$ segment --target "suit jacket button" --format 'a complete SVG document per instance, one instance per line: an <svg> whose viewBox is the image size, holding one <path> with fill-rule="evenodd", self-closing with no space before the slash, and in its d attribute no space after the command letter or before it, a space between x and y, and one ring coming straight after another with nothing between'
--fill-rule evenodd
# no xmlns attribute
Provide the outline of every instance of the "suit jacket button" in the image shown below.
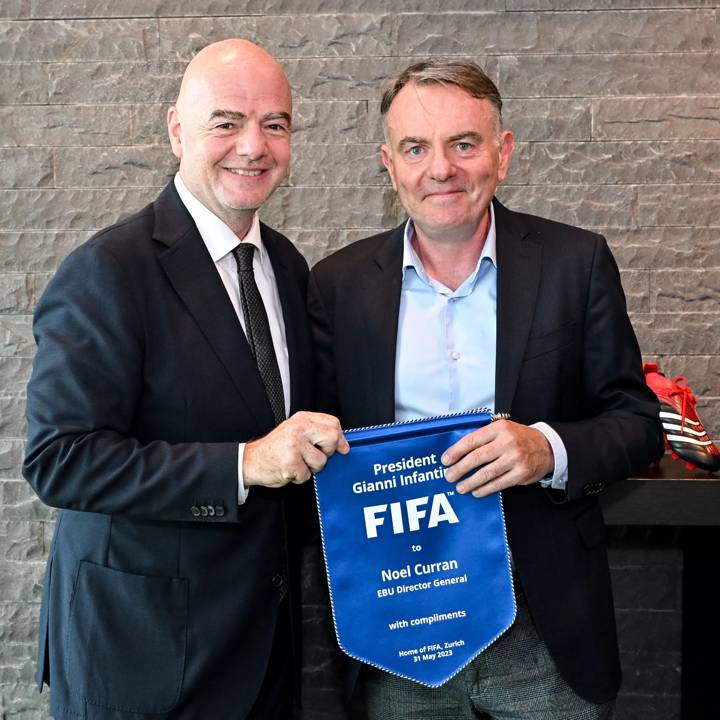
<svg viewBox="0 0 720 720"><path fill-rule="evenodd" d="M282 576L279 574L276 575L271 579L272 584L275 588L279 588L282 587L284 581Z"/></svg>
<svg viewBox="0 0 720 720"><path fill-rule="evenodd" d="M215 516L220 517L224 516L225 512L225 511L224 507L220 505L216 505L215 508Z"/></svg>
<svg viewBox="0 0 720 720"><path fill-rule="evenodd" d="M208 510L207 506L204 506L204 505L200 507L200 512L201 516L206 517L208 514Z"/></svg>
<svg viewBox="0 0 720 720"><path fill-rule="evenodd" d="M191 507L191 509L192 515L196 517L200 515L201 513L200 509L196 506L195 505Z"/></svg>

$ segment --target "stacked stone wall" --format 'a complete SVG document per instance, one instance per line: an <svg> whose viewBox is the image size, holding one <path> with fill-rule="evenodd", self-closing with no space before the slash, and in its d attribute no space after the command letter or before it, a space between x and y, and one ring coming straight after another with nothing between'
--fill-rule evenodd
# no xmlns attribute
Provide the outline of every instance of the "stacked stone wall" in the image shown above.
<svg viewBox="0 0 720 720"><path fill-rule="evenodd" d="M517 149L511 172L498 195L513 208L596 229L607 235L620 267L631 315L645 358L658 359L668 375L685 375L698 396L700 411L708 426L720 435L720 4L701 0L377 0L205 0L0 0L0 717L27 720L45 717L46 696L35 695L32 681L42 574L54 519L21 478L25 391L34 352L30 314L61 258L96 230L147 203L176 170L163 127L166 109L176 95L182 68L195 51L211 41L238 35L254 39L281 60L290 78L296 99L293 166L290 177L263 212L263 218L293 238L311 262L355 239L394 225L403 217L379 159L379 91L386 78L412 60L428 57L469 58L483 64L505 97L505 125L515 131ZM617 550L615 579L627 611L663 611L669 634L648 649L624 644L624 661L648 671L633 670L623 692L632 699L627 717L641 718L642 697L674 718L679 683L650 681L652 667L667 669L662 677L678 679L679 639L676 623L679 601L666 584L654 600L643 592L629 593L626 586L634 576L654 587L677 578L682 562L673 550ZM305 676L317 688L315 718L334 718L334 710L321 711L322 684L329 675L321 657L312 657ZM316 609L311 594L307 608L310 618ZM648 621L648 634L662 626ZM638 625L626 623L634 639Z"/></svg>

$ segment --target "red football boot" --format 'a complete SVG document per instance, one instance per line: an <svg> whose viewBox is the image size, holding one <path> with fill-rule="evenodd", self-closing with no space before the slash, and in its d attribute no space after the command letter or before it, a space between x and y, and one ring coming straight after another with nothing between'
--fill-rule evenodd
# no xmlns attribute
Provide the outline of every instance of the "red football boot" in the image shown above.
<svg viewBox="0 0 720 720"><path fill-rule="evenodd" d="M697 399L689 387L685 378L680 376L670 380L661 373L656 363L644 363L643 368L647 385L655 392L661 404L660 417L664 432L666 448L670 449L673 459L685 461L688 469L700 468L712 472L720 470L720 452L708 435L695 409Z"/></svg>

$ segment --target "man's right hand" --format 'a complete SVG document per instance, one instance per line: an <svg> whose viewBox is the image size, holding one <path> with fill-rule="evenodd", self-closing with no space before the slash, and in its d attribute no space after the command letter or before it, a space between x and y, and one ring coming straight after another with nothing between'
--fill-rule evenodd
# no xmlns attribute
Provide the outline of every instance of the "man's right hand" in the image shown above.
<svg viewBox="0 0 720 720"><path fill-rule="evenodd" d="M260 485L277 489L289 483L299 484L307 481L313 474L322 470L330 456L336 451L344 455L349 452L349 445L342 432L338 418L327 414L308 412L298 412L283 422L267 435L257 440L246 443L243 459L243 481L245 486Z"/></svg>

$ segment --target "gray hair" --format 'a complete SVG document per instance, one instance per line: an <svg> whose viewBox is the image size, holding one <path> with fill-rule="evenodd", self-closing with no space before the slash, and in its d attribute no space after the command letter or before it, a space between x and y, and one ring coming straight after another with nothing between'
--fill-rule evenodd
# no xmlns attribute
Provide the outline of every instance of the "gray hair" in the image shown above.
<svg viewBox="0 0 720 720"><path fill-rule="evenodd" d="M425 85L431 84L452 85L459 87L473 97L480 99L487 99L497 112L498 128L502 126L502 100L496 85L479 66L473 63L422 61L409 66L389 82L381 100L381 114L384 120L393 101L400 91L408 84Z"/></svg>

